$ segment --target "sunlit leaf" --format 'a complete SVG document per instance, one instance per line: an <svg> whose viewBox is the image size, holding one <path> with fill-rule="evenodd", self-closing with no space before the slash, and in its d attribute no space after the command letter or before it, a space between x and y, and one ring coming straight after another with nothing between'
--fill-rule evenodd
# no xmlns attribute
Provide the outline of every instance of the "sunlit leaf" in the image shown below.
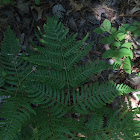
<svg viewBox="0 0 140 140"><path fill-rule="evenodd" d="M132 59L133 59L133 55L131 50L126 48L121 48L119 51L119 53L123 56L128 56Z"/></svg>
<svg viewBox="0 0 140 140"><path fill-rule="evenodd" d="M123 41L121 40L125 39L125 34L123 33L118 33L117 36L120 41Z"/></svg>
<svg viewBox="0 0 140 140"><path fill-rule="evenodd" d="M111 22L109 20L105 19L103 23L103 26L106 31L110 31L111 27Z"/></svg>
<svg viewBox="0 0 140 140"><path fill-rule="evenodd" d="M116 41L112 44L112 46L119 47L121 46L121 43Z"/></svg>
<svg viewBox="0 0 140 140"><path fill-rule="evenodd" d="M131 74L131 61L129 57L127 57L124 61L123 67L124 71L128 73L129 74Z"/></svg>
<svg viewBox="0 0 140 140"><path fill-rule="evenodd" d="M102 56L102 58L111 58L115 55L116 51L111 49L110 49L106 51L105 51Z"/></svg>
<svg viewBox="0 0 140 140"><path fill-rule="evenodd" d="M132 47L132 43L128 42L127 42L123 44L122 45L121 47L131 48Z"/></svg>

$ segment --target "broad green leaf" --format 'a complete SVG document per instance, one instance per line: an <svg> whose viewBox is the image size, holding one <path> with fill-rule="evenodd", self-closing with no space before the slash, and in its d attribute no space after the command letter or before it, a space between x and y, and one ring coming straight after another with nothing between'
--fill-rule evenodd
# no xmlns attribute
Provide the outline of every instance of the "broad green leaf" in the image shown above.
<svg viewBox="0 0 140 140"><path fill-rule="evenodd" d="M133 58L133 54L131 50L126 48L122 48L120 49L116 49L115 51L115 55L114 53L113 59L117 60L122 59L125 55L126 57L129 56L132 60Z"/></svg>
<svg viewBox="0 0 140 140"><path fill-rule="evenodd" d="M120 47L125 47L129 49L132 47L132 43L128 42L125 43L121 45L123 46Z"/></svg>
<svg viewBox="0 0 140 140"><path fill-rule="evenodd" d="M131 50L126 48L121 48L119 51L120 55L125 56L129 56L132 60L133 58L133 54Z"/></svg>
<svg viewBox="0 0 140 140"><path fill-rule="evenodd" d="M118 33L117 36L120 41L123 41L121 40L125 39L125 34L123 33Z"/></svg>
<svg viewBox="0 0 140 140"><path fill-rule="evenodd" d="M111 22L109 20L105 19L103 23L103 26L106 31L110 31L111 27Z"/></svg>
<svg viewBox="0 0 140 140"><path fill-rule="evenodd" d="M102 56L102 58L111 58L115 55L116 51L117 50L108 49L110 50L105 51Z"/></svg>
<svg viewBox="0 0 140 140"><path fill-rule="evenodd" d="M112 44L112 46L119 47L121 46L121 43L116 41Z"/></svg>
<svg viewBox="0 0 140 140"><path fill-rule="evenodd" d="M127 57L124 61L123 68L126 73L131 74L131 61L129 57Z"/></svg>
<svg viewBox="0 0 140 140"><path fill-rule="evenodd" d="M116 32L118 30L116 28L112 27L111 28L111 32L112 34Z"/></svg>
<svg viewBox="0 0 140 140"><path fill-rule="evenodd" d="M100 42L103 44L108 44L108 37L105 37L101 39Z"/></svg>
<svg viewBox="0 0 140 140"><path fill-rule="evenodd" d="M140 72L138 74L140 77Z"/></svg>
<svg viewBox="0 0 140 140"><path fill-rule="evenodd" d="M129 31L133 31L137 29L137 27L136 26L132 26L127 29Z"/></svg>
<svg viewBox="0 0 140 140"><path fill-rule="evenodd" d="M105 37L100 40L101 43L104 44L109 44L109 45L113 43L114 42L114 38L113 35L108 36L110 37Z"/></svg>
<svg viewBox="0 0 140 140"><path fill-rule="evenodd" d="M95 29L94 32L98 34L101 34L105 32L105 29L103 27L99 27Z"/></svg>

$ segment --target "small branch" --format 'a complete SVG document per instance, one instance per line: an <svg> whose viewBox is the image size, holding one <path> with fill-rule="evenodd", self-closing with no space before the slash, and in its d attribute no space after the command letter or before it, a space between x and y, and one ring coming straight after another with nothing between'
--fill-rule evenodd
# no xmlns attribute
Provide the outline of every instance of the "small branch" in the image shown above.
<svg viewBox="0 0 140 140"><path fill-rule="evenodd" d="M119 17L140 17L140 14L130 15L125 15L121 14L123 15L119 15Z"/></svg>

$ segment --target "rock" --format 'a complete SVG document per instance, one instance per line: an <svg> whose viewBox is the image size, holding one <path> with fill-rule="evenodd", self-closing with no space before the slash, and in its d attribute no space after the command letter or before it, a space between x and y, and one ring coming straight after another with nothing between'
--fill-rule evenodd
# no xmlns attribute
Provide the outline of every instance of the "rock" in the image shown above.
<svg viewBox="0 0 140 140"><path fill-rule="evenodd" d="M116 24L119 26L121 25L121 21L119 19L115 19Z"/></svg>
<svg viewBox="0 0 140 140"><path fill-rule="evenodd" d="M17 8L21 11L27 14L29 13L29 6L30 2L20 1L22 0L17 0Z"/></svg>
<svg viewBox="0 0 140 140"><path fill-rule="evenodd" d="M52 11L53 14L58 16L58 18L63 18L64 14L66 11L61 4L56 4L58 5L53 6Z"/></svg>
<svg viewBox="0 0 140 140"><path fill-rule="evenodd" d="M21 44L23 44L24 43L25 35L23 32L22 34L19 34L18 36L20 45Z"/></svg>
<svg viewBox="0 0 140 140"><path fill-rule="evenodd" d="M108 62L108 64L113 65L114 61L113 59L109 59Z"/></svg>
<svg viewBox="0 0 140 140"><path fill-rule="evenodd" d="M132 95L138 103L139 99L138 94L140 97L140 91L136 91L138 92L133 92Z"/></svg>
<svg viewBox="0 0 140 140"><path fill-rule="evenodd" d="M79 29L85 25L86 24L86 20L85 19L81 19L80 22L78 29L79 27Z"/></svg>
<svg viewBox="0 0 140 140"><path fill-rule="evenodd" d="M108 17L106 13L102 13L101 16L102 18L106 19Z"/></svg>
<svg viewBox="0 0 140 140"><path fill-rule="evenodd" d="M134 86L136 86L140 85L140 75L139 77L138 73L135 72L133 73L130 75L129 74L129 79L130 83Z"/></svg>
<svg viewBox="0 0 140 140"><path fill-rule="evenodd" d="M0 99L0 104L1 104L3 99L10 98L10 96L1 96Z"/></svg>
<svg viewBox="0 0 140 140"><path fill-rule="evenodd" d="M95 25L100 25L100 21L98 20L94 20L93 23Z"/></svg>
<svg viewBox="0 0 140 140"><path fill-rule="evenodd" d="M69 20L68 24L69 26L72 30L77 32L78 31L77 26L73 17L72 16Z"/></svg>

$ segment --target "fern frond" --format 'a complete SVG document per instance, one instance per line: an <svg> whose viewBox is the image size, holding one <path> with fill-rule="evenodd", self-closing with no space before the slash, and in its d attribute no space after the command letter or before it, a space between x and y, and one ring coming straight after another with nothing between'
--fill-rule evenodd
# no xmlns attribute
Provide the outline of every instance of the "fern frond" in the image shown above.
<svg viewBox="0 0 140 140"><path fill-rule="evenodd" d="M15 36L15 35L11 29L10 30L10 26L5 33L4 39L2 43L2 47L1 48L2 52L8 54L10 56L17 56L18 53L20 48L19 47L18 41Z"/></svg>
<svg viewBox="0 0 140 140"><path fill-rule="evenodd" d="M39 28L40 35L37 34L37 37L39 40L44 46L37 46L33 43L34 47L35 45L35 50L43 54L34 55L28 58L26 58L28 61L34 64L45 66L47 66L53 69L62 70L67 70L71 69L89 52L91 48L93 43L89 44L91 45L84 46L83 42L84 43L87 39L88 37L88 33L82 40L78 42L75 41L75 39L77 35L76 34L71 36L67 37L68 31L67 29L64 29L64 25L60 22L58 24L58 21L52 18L48 18L48 22L43 26L44 28L45 36Z"/></svg>
<svg viewBox="0 0 140 140"><path fill-rule="evenodd" d="M71 86L73 87L77 87L81 85L86 82L88 78L92 76L93 74L97 74L101 72L109 67L110 66L105 63L106 62L99 61L94 61L96 62L92 62L89 66L89 64L87 64L84 66L80 66L76 68L75 68L71 71L70 72L70 76L69 81Z"/></svg>
<svg viewBox="0 0 140 140"><path fill-rule="evenodd" d="M37 114L38 114L34 120L34 124L33 129L34 127L34 133L32 139L33 140L36 138L37 140L37 138L41 140L70 140L68 139L73 138L74 140L78 139L74 133L79 132L77 131L81 131L80 130L82 123L81 123L70 118L67 118L63 117L59 119L57 119L52 115L54 114L49 114L47 110L45 111L42 109L38 109ZM42 114L41 116L39 115L40 113ZM42 120L44 121L41 121Z"/></svg>
<svg viewBox="0 0 140 140"><path fill-rule="evenodd" d="M38 46L33 43L35 49L35 53L28 57L18 56L19 48L20 47L13 32L8 28L3 41L0 56L0 96L6 96L5 100L3 100L0 110L0 139L5 140L18 140L24 137L21 131L28 132L24 130L27 128L31 133L27 135L26 139L47 140L66 140L71 138L77 140L79 139L76 133L82 133L88 140L113 139L115 140L119 138L125 139L129 139L130 135L138 132L139 126L138 128L139 123L134 123L132 114L128 115L124 114L119 111L113 114L107 110L103 108L100 111L100 108L113 101L116 96L136 91L125 85L111 83L101 84L100 87L97 83L93 85L83 85L93 74L97 74L110 67L103 62L99 61L92 62L90 65L80 66L77 65L80 60L89 52L92 46L92 43L85 46L84 43L88 38L88 34L80 41L76 41L76 34L74 35L68 36L69 29L65 29L64 25L55 18L47 18L47 22L43 27L44 31L39 30L39 34L36 35L42 45ZM81 115L76 119L72 117L77 111ZM118 114L122 114L118 120ZM88 122L87 117L91 117ZM92 112L94 117L91 118Z"/></svg>
<svg viewBox="0 0 140 140"><path fill-rule="evenodd" d="M110 109L106 108L103 108L101 109L96 110L96 113L93 113L93 114L88 121L85 126L85 130L83 134L83 135L87 136L88 140L111 140L109 139L118 140L122 139L127 140L136 140L135 134L140 132L138 132L140 129L140 122L133 120L133 114L134 113L130 112L121 113L120 110L116 111L114 111ZM103 121L106 120L105 122ZM122 115L119 115L120 114Z"/></svg>
<svg viewBox="0 0 140 140"><path fill-rule="evenodd" d="M121 84L109 83L102 84L99 86L97 82L96 84L92 85L88 86L90 87L85 88L82 86L80 91L76 92L74 89L73 94L73 106L74 110L79 112L83 114L89 113L89 109L91 111L95 108L100 108L104 106L108 103L111 103L115 97L122 95L124 93L126 94L132 92L137 90L135 90L130 88L129 86Z"/></svg>
<svg viewBox="0 0 140 140"><path fill-rule="evenodd" d="M0 87L3 87L5 83L5 79L6 73L4 71L0 71Z"/></svg>
<svg viewBox="0 0 140 140"><path fill-rule="evenodd" d="M49 86L51 86L58 89L61 89L65 87L67 83L66 80L66 76L65 72L51 70L45 69L41 68L43 69L39 69L38 71L38 69L33 73L31 73L28 77L29 80L32 81L37 81L43 83L45 83Z"/></svg>
<svg viewBox="0 0 140 140"><path fill-rule="evenodd" d="M92 74L96 74L104 70L109 66L107 65L103 62L94 62L89 65L77 68L77 64L83 57L87 55L91 48L93 43L92 43L88 45L84 46L84 42L88 39L88 33L82 40L78 41L74 41L77 39L75 39L77 35L76 34L71 36L66 36L67 32L64 28L64 25L60 22L54 18L48 18L48 22L43 26L45 34L39 29L39 36L37 33L37 37L41 42L44 46L39 46L35 45L32 41L32 43L35 47L36 52L38 52L38 54L33 55L29 57L24 58L31 63L34 64L38 65L36 72L31 74L28 78L33 81L43 82L50 86L54 88L60 89L64 88L75 87L79 86L85 82ZM64 36L62 40L61 38L62 34ZM48 42L50 44L45 44ZM56 47L55 45L56 42Z"/></svg>
<svg viewBox="0 0 140 140"><path fill-rule="evenodd" d="M2 131L0 133L0 139L2 140L7 139L5 140L10 140L14 138L18 132L22 127L23 124L30 119L30 115L31 113L35 114L35 111L31 108L30 103L31 102L27 99L21 97L23 96L19 97L18 99L18 97L14 98L15 97L10 97L6 99L3 100L5 100L2 105L2 108L0 110L0 118L3 118L0 121L0 127L2 127Z"/></svg>
<svg viewBox="0 0 140 140"><path fill-rule="evenodd" d="M121 67L122 63L122 61L115 61L112 66L113 69L119 69Z"/></svg>
<svg viewBox="0 0 140 140"><path fill-rule="evenodd" d="M0 108L0 126L1 130L0 135L0 139L2 140L7 139L5 140L10 140L14 139L17 134L21 129L23 124L28 120L30 119L30 113L34 113L35 114L34 110L32 109L30 105L31 105L30 100L24 96L24 91L22 87L22 85L26 77L32 69L28 62L25 61L22 57L23 56L18 56L19 51L20 47L16 38L13 32L10 28L8 28L4 36L4 41L3 39L2 44L0 56L0 88L0 97L5 96L6 98L2 100L2 105Z"/></svg>
<svg viewBox="0 0 140 140"><path fill-rule="evenodd" d="M48 68L52 68L58 70L63 70L64 66L62 59L62 57L58 58L60 57L57 58L56 56L58 55L54 56L54 54L52 54L52 56L44 55L36 55L32 56L29 58L26 57L23 59L27 60L32 63L38 65L43 66L47 66ZM51 55L51 53L49 54Z"/></svg>
<svg viewBox="0 0 140 140"><path fill-rule="evenodd" d="M69 94L64 92L63 90L55 90L50 87L45 85L46 84L35 83L37 82L32 83L30 82L26 82L28 83L24 84L24 87L27 93L28 93L28 97L30 98L32 104L37 105L41 105L47 107L45 108L49 108L48 111L54 114L58 117L64 116L68 111L70 111L68 106L69 98Z"/></svg>
<svg viewBox="0 0 140 140"><path fill-rule="evenodd" d="M21 83L23 76L23 75L27 75L30 70L31 70L31 66L21 57L23 56L18 56L18 55L20 48L17 40L13 32L10 28L8 28L4 36L4 41L3 39L2 44L0 58L0 65L3 72L4 70L5 76L5 83L8 84L9 84L14 87L18 87L19 83ZM10 88L7 88L7 90L10 90Z"/></svg>

